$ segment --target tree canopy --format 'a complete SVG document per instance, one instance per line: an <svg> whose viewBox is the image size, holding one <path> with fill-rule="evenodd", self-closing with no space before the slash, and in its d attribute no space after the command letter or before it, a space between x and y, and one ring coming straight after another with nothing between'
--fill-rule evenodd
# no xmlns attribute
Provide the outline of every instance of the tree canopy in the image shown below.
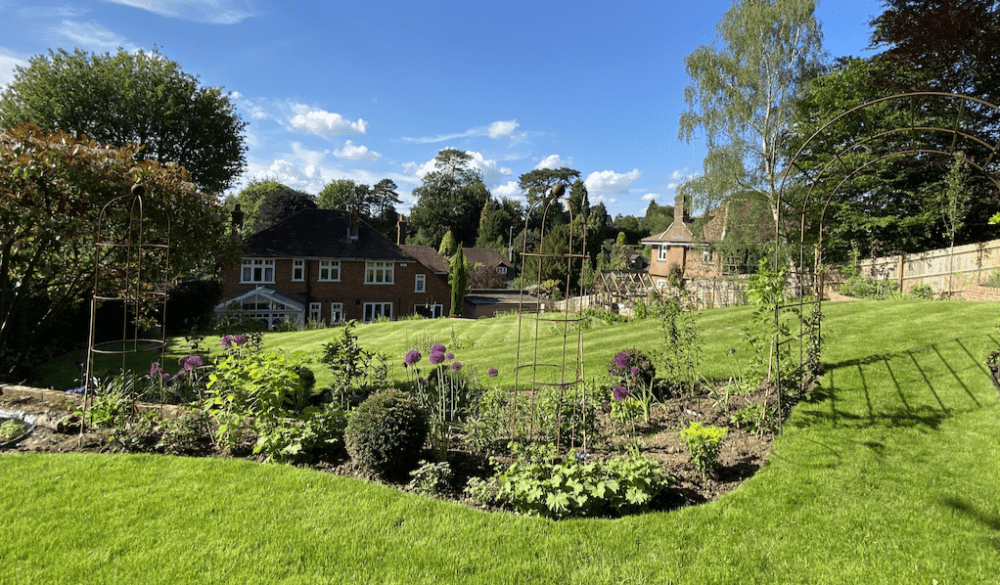
<svg viewBox="0 0 1000 585"><path fill-rule="evenodd" d="M440 242L446 231L450 230L457 242L471 243L476 241L478 224L477 220L484 206L492 197L483 182L481 172L471 166L472 158L470 154L453 149L443 149L435 158L435 170L424 176L422 186L412 190L418 201L411 209L409 227L417 233L417 242L435 246Z"/></svg>
<svg viewBox="0 0 1000 585"><path fill-rule="evenodd" d="M61 325L61 319L88 297L95 283L95 266L99 265L113 287L126 265L118 248L110 248L95 258L94 238L101 210L111 199L128 194L132 186L140 181L146 189L143 211L145 220L144 239L148 242L164 242L169 221L170 235L170 273L161 276L172 282L183 274L214 272L218 266L238 261L240 244L228 234L228 214L214 196L197 192L186 170L172 163L164 164L138 158L136 147L109 147L64 133L49 134L27 124L0 132L0 327L0 363L6 364L4 374L10 374L31 352L46 342ZM128 226L129 204L111 207L105 225L105 234L121 234Z"/></svg>
<svg viewBox="0 0 1000 585"><path fill-rule="evenodd" d="M218 194L232 185L245 166L244 121L237 115L229 98L220 88L200 86L197 77L183 72L179 64L153 51L130 52L120 48L117 54L90 54L78 49L72 54L61 49L31 58L29 66L16 68L14 78L0 96L0 126L9 127L28 121L47 131L63 131L79 137L85 136L99 143L120 146L133 143L143 146L134 156L138 160L150 159L161 163L174 162L188 170L193 182L201 191Z"/></svg>
<svg viewBox="0 0 1000 585"><path fill-rule="evenodd" d="M273 226L299 212L306 209L318 209L314 197L306 193L287 188L269 193L261 202L258 211L257 231L263 230Z"/></svg>
<svg viewBox="0 0 1000 585"><path fill-rule="evenodd" d="M781 170L781 136L788 129L800 83L819 67L821 55L821 31L814 14L815 0L735 0L716 27L722 47L702 46L684 59L692 84L683 91L688 108L681 116L679 136L690 142L699 131L707 143L704 175L683 183L681 191L698 196L699 207L712 208L735 192L750 190L761 192L771 203L774 217L778 217L777 200Z"/></svg>

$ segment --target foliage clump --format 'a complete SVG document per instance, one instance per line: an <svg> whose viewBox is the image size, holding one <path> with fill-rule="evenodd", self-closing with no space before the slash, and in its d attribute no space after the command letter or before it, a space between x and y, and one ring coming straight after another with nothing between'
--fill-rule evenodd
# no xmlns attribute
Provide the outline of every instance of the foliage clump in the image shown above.
<svg viewBox="0 0 1000 585"><path fill-rule="evenodd" d="M721 447L721 442L727 433L728 429L710 425L704 426L698 422L692 422L687 429L681 431L680 436L687 446L691 463L704 474L716 466Z"/></svg>
<svg viewBox="0 0 1000 585"><path fill-rule="evenodd" d="M345 444L350 457L364 468L383 477L403 477L416 462L428 433L427 415L410 395L396 389L387 389L374 393L354 410L348 422L345 433Z"/></svg>

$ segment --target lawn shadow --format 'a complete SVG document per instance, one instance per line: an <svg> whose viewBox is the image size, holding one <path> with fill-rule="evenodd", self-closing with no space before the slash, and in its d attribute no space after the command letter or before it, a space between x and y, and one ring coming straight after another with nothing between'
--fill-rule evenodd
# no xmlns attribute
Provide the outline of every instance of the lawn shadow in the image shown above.
<svg viewBox="0 0 1000 585"><path fill-rule="evenodd" d="M947 405L942 395L952 400L962 395L956 392L960 387L968 399L968 404L981 409L982 404L968 383L958 375L966 369L965 357L985 376L991 376L980 361L976 359L960 339L956 338L945 343L954 343L963 355L958 356L959 364L947 357L948 351L942 351L942 344L933 344L897 352L883 352L824 365L824 378L811 393L809 399L798 405L795 427L806 427L820 423L858 428L882 425L891 428L906 428L923 427L929 430L938 430L942 421L963 409L960 405ZM898 401L898 406L885 405L885 397L876 396L883 388L877 381L881 379L890 384ZM927 398L932 398L931 405L921 404L920 396L925 390ZM942 367L926 361L935 355ZM946 388L952 392L942 394Z"/></svg>
<svg viewBox="0 0 1000 585"><path fill-rule="evenodd" d="M959 498L953 497L946 497L941 501L944 505L971 518L991 530L1000 532L1000 516L979 510L975 508L967 502Z"/></svg>

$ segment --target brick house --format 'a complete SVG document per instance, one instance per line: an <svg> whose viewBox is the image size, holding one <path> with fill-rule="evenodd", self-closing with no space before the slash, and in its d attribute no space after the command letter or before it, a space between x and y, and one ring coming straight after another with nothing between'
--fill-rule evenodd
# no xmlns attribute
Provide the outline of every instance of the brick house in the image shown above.
<svg viewBox="0 0 1000 585"><path fill-rule="evenodd" d="M446 275L422 263L353 214L338 210L306 209L279 223L245 238L241 264L221 270L224 301L215 308L219 318L228 311L266 322L269 328L288 318L302 324L308 322L334 324L353 319L368 323L382 317L393 319L418 313L431 317L446 316L450 309L450 290Z"/></svg>
<svg viewBox="0 0 1000 585"><path fill-rule="evenodd" d="M660 287L667 284L672 270L683 279L711 279L719 276L723 270L720 257L711 250L709 243L725 239L725 224L729 206L725 204L707 212L701 238L696 238L689 227L693 222L685 208L684 195L678 195L675 200L673 221L664 232L644 238L641 243L653 247L648 272L655 286Z"/></svg>

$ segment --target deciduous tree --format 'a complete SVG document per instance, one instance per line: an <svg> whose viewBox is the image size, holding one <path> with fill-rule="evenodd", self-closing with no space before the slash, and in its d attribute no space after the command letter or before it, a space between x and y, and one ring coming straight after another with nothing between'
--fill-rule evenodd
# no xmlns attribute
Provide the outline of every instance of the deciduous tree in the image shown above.
<svg viewBox="0 0 1000 585"><path fill-rule="evenodd" d="M46 131L62 131L119 147L132 142L144 147L134 155L137 160L150 159L161 163L174 162L189 170L192 182L202 191L218 194L231 186L245 166L244 121L237 115L229 98L220 88L201 86L197 77L182 71L181 66L156 52L118 50L117 54L90 54L78 49L73 54L61 49L31 58L29 66L16 68L14 78L0 96L0 126L9 127L27 121Z"/></svg>
<svg viewBox="0 0 1000 585"><path fill-rule="evenodd" d="M144 242L165 243L168 221L170 230L170 273L153 275L152 281L174 280L184 274L213 272L218 266L238 261L239 243L228 235L228 213L213 195L198 193L186 170L176 165L138 159L136 146L110 147L64 133L49 134L27 124L0 132L0 364L4 364L2 374L9 375L56 332L66 312L80 305L94 289L96 266L100 266L108 287L126 287L125 269L130 267L120 248L108 247L95 256L95 239L100 211L111 199L128 194L136 182L144 184ZM122 240L127 229L131 198L124 204L111 207L104 226L107 237Z"/></svg>

